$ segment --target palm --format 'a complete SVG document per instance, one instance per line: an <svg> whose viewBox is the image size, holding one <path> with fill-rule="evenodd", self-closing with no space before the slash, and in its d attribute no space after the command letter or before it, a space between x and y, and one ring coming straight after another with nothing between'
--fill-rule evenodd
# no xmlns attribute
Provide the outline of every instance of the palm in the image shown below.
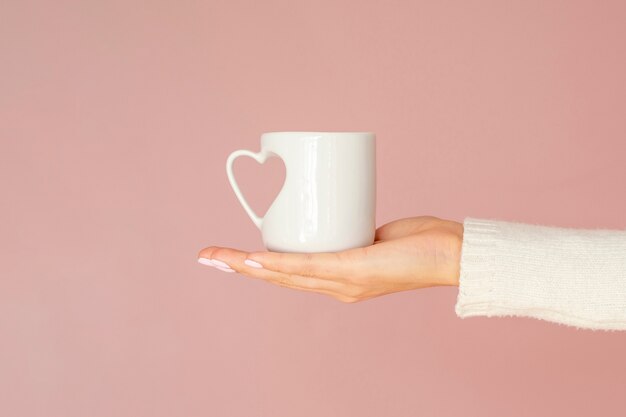
<svg viewBox="0 0 626 417"><path fill-rule="evenodd" d="M459 261L462 232L462 224L429 216L423 216L394 221L377 228L375 242L371 246L334 253L300 254L264 252L248 253L229 248L209 247L200 252L201 258L227 264L232 270L254 278L260 278L282 286L325 294L346 302L359 301L390 293L438 285L454 285L458 277ZM247 259L260 263L263 268L254 268L243 262Z"/></svg>

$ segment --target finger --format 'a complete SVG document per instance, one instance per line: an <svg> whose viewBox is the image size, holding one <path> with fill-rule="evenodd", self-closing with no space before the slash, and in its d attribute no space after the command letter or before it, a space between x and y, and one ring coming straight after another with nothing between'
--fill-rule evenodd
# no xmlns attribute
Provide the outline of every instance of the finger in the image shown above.
<svg viewBox="0 0 626 417"><path fill-rule="evenodd" d="M265 280L267 282L283 287L310 292L314 292L335 297L343 295L345 291L341 284L337 282L310 277L305 277L293 274L286 274L278 272L265 270L254 270L256 271L243 272L245 275Z"/></svg>
<svg viewBox="0 0 626 417"><path fill-rule="evenodd" d="M351 277L363 275L365 267L366 261L366 248L357 248L342 252L312 253L257 252L249 254L248 259L257 263L268 270L289 274L293 274L305 277L313 277L340 282L346 280Z"/></svg>
<svg viewBox="0 0 626 417"><path fill-rule="evenodd" d="M198 254L198 260L203 259L212 259L213 254L216 250L221 249L226 249L219 247L215 246L211 246L201 250Z"/></svg>
<svg viewBox="0 0 626 417"><path fill-rule="evenodd" d="M247 252L235 249L214 246L202 249L198 255L198 262L205 265L215 267L223 271L230 272L237 272L236 265L241 264L248 254Z"/></svg>
<svg viewBox="0 0 626 417"><path fill-rule="evenodd" d="M255 267L245 263L249 253L231 248L213 247L204 249L200 252L199 257L200 262L207 265L211 264L219 266L223 271L227 268L253 278L261 279L278 285L301 290L317 292L329 295L338 295L345 291L343 287L340 283L329 280L320 279L314 276L303 276L296 274L280 272L264 268ZM211 263L203 260L213 261Z"/></svg>

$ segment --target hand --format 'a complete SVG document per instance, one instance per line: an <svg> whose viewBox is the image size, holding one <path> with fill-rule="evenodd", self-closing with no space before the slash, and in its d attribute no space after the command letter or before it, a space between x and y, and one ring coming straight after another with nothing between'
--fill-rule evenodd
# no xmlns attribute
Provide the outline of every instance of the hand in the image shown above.
<svg viewBox="0 0 626 417"><path fill-rule="evenodd" d="M394 221L377 228L374 245L333 253L314 253L310 254L265 252L248 253L240 250L211 246L200 251L198 261L203 264L213 266L226 272L235 272L285 287L329 295L343 302L354 302L396 292L441 285L458 285L460 258L463 230L463 224L430 216L422 216Z"/></svg>

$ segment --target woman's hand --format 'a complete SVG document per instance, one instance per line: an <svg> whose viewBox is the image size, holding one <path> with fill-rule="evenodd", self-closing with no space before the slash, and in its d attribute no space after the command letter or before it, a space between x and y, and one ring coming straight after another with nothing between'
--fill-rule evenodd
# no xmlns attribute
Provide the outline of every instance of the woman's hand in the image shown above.
<svg viewBox="0 0 626 417"><path fill-rule="evenodd" d="M238 272L249 277L260 279L281 286L329 295L343 302L355 302L391 293L439 285L458 285L460 258L463 230L463 224L430 216L422 216L394 221L377 228L374 245L333 253L315 253L311 254L264 252L249 253L233 249L212 246L202 250L199 254L199 262L227 272Z"/></svg>

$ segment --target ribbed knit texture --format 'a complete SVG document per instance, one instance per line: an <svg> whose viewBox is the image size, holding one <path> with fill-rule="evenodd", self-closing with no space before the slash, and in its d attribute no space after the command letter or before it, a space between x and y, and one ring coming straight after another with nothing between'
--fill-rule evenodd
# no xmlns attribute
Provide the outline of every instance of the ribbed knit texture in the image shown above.
<svg viewBox="0 0 626 417"><path fill-rule="evenodd" d="M555 227L473 218L467 217L464 222L464 233L461 258L459 292L455 310L459 317L484 316L525 316L586 329L626 330L626 231L601 229L579 229Z"/></svg>

